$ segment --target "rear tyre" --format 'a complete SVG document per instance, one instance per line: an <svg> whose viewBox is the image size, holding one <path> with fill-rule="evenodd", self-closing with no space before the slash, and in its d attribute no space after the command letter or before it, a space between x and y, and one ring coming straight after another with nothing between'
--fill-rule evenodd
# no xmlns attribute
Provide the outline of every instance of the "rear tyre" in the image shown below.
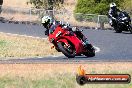
<svg viewBox="0 0 132 88"><path fill-rule="evenodd" d="M87 52L83 54L86 56L89 57L94 57L95 55L95 51L94 47L90 44L86 44L88 45L86 46Z"/></svg>
<svg viewBox="0 0 132 88"><path fill-rule="evenodd" d="M57 43L59 49L66 57L70 58L74 58L76 54L75 51L76 51L73 45L69 44L70 45L69 49L65 44L66 43L60 42Z"/></svg>

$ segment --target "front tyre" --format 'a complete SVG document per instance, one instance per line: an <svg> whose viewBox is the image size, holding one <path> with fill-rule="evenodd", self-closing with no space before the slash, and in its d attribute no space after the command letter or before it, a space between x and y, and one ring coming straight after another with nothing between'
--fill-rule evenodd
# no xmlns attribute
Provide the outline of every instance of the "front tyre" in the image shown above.
<svg viewBox="0 0 132 88"><path fill-rule="evenodd" d="M123 31L119 30L115 30L116 33L121 33Z"/></svg>
<svg viewBox="0 0 132 88"><path fill-rule="evenodd" d="M59 52L61 52L58 47L55 47L55 49Z"/></svg>
<svg viewBox="0 0 132 88"><path fill-rule="evenodd" d="M94 48L91 44L87 44L86 48L87 50L88 51L84 53L85 56L90 57L94 57L95 55L95 49Z"/></svg>
<svg viewBox="0 0 132 88"><path fill-rule="evenodd" d="M132 25L130 25L129 30L132 35Z"/></svg>
<svg viewBox="0 0 132 88"><path fill-rule="evenodd" d="M121 33L123 31L120 29L120 25L118 23L118 26L113 26L114 29L116 33Z"/></svg>
<svg viewBox="0 0 132 88"><path fill-rule="evenodd" d="M118 28L114 28L115 32L117 33L121 33L123 31Z"/></svg>
<svg viewBox="0 0 132 88"><path fill-rule="evenodd" d="M74 58L76 54L75 51L76 51L73 45L71 44L70 43L68 47L65 43L61 42L58 42L57 44L59 49L66 57L70 58Z"/></svg>

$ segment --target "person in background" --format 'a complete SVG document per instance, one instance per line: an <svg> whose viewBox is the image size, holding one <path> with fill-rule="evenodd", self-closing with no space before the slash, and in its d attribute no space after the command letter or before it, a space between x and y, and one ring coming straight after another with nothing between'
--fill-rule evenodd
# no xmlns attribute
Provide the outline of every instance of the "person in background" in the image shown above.
<svg viewBox="0 0 132 88"><path fill-rule="evenodd" d="M116 28L116 21L118 16L118 12L120 12L120 11L117 7L115 3L111 3L110 6L109 13L108 11L109 22L112 27Z"/></svg>

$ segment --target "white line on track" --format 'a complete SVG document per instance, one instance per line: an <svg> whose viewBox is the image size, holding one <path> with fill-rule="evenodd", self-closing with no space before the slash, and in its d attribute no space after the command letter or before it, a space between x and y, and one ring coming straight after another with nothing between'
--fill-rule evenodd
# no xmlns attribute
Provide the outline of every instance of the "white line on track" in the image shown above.
<svg viewBox="0 0 132 88"><path fill-rule="evenodd" d="M0 33L2 33L10 35L18 36L27 37L40 39L48 39L46 38L36 37L32 36L24 35L11 33L1 32Z"/></svg>

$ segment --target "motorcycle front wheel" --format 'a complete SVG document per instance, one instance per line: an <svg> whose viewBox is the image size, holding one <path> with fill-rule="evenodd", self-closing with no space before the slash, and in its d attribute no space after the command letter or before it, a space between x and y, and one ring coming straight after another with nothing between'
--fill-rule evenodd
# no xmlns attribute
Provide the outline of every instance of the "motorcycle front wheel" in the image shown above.
<svg viewBox="0 0 132 88"><path fill-rule="evenodd" d="M121 33L123 31L119 28L121 28L119 23L117 26L113 26L114 29L116 33Z"/></svg>
<svg viewBox="0 0 132 88"><path fill-rule="evenodd" d="M70 58L74 58L76 54L76 51L73 45L71 44L70 43L68 48L66 44L62 42L58 42L57 44L59 49L66 57Z"/></svg>
<svg viewBox="0 0 132 88"><path fill-rule="evenodd" d="M129 30L132 35L132 25L130 25Z"/></svg>
<svg viewBox="0 0 132 88"><path fill-rule="evenodd" d="M114 28L115 32L117 33L121 33L123 31L118 28Z"/></svg>

